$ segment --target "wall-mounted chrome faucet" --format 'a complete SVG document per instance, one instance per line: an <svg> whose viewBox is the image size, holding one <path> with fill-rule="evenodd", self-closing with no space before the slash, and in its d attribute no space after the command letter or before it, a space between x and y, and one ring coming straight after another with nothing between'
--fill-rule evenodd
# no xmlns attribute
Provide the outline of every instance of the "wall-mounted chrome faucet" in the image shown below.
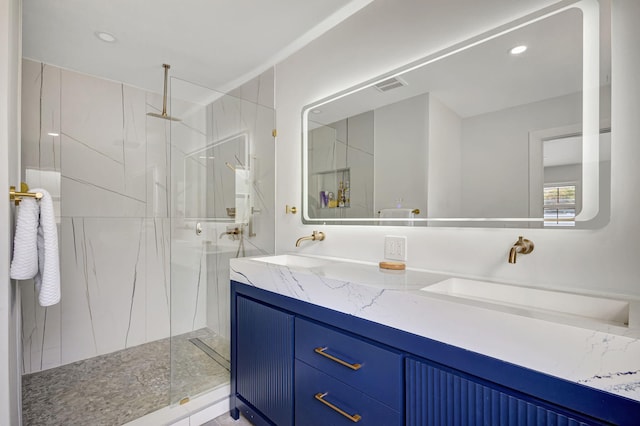
<svg viewBox="0 0 640 426"><path fill-rule="evenodd" d="M325 237L324 233L320 231L313 231L312 235L299 238L296 242L295 247L299 247L301 242L305 240L318 241L323 241Z"/></svg>
<svg viewBox="0 0 640 426"><path fill-rule="evenodd" d="M514 264L516 263L517 254L526 254L531 253L534 249L534 243L527 239L525 239L520 235L518 241L511 247L508 260L509 263Z"/></svg>

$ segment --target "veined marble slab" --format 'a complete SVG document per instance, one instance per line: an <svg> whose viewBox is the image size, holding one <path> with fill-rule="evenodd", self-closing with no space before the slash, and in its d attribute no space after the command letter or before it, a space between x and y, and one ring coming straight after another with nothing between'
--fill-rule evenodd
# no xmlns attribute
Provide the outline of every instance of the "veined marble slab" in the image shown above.
<svg viewBox="0 0 640 426"><path fill-rule="evenodd" d="M420 289L450 277L439 273L409 269L403 272L380 270L376 264L335 260L309 268L281 265L245 258L231 260L231 279L239 282L395 328L502 360L537 371L640 401L640 331L634 323L627 327L604 324L596 330L591 323L561 323L542 318L534 318L438 298Z"/></svg>

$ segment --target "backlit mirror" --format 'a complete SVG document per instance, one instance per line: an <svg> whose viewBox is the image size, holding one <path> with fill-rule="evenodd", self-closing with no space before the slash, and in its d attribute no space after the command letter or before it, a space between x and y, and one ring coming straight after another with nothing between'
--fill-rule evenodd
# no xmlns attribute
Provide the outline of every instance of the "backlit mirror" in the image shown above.
<svg viewBox="0 0 640 426"><path fill-rule="evenodd" d="M303 109L303 219L305 223L408 225L419 226L479 226L573 228L602 226L608 219L610 156L610 95L608 37L599 25L609 11L605 2L586 0L546 9L367 82L311 104Z"/></svg>

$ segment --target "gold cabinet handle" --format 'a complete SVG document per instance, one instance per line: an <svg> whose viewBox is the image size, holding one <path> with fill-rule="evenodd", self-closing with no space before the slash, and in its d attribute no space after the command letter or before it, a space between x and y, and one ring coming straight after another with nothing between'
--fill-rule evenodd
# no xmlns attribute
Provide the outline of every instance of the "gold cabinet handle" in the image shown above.
<svg viewBox="0 0 640 426"><path fill-rule="evenodd" d="M346 412L333 404L325 400L324 397L329 393L325 392L326 393L318 393L314 395L315 399L321 402L330 408L339 413L350 420L355 423L359 422L363 418L358 414L351 415Z"/></svg>
<svg viewBox="0 0 640 426"><path fill-rule="evenodd" d="M323 347L318 347L314 349L314 352L342 365L349 368L353 370L357 370L361 368L363 366L359 363L349 363L334 356L327 353L326 350L328 349L327 347L321 348Z"/></svg>

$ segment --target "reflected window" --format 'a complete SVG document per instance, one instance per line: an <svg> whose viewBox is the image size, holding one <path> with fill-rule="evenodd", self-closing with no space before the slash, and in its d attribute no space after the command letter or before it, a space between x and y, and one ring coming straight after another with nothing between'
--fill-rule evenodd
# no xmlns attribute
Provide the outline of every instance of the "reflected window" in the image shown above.
<svg viewBox="0 0 640 426"><path fill-rule="evenodd" d="M571 227L575 226L576 206L576 184L552 184L544 186L544 227Z"/></svg>

